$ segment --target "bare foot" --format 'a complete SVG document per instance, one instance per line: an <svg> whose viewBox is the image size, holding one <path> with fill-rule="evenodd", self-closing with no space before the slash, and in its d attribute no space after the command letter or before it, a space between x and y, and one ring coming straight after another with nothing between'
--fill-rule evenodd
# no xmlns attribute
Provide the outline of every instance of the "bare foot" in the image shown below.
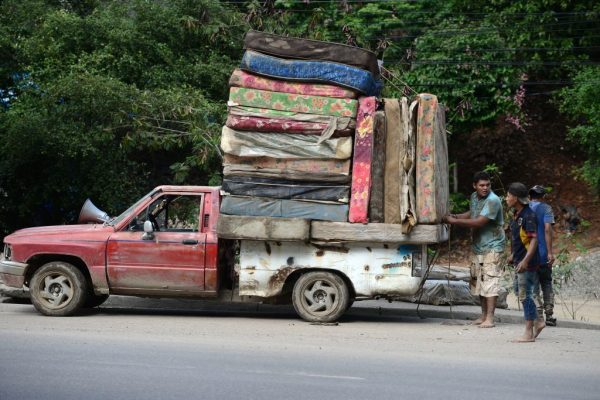
<svg viewBox="0 0 600 400"><path fill-rule="evenodd" d="M544 321L542 320L540 321L535 323L533 330L534 336L534 338L537 338L546 325Z"/></svg>
<svg viewBox="0 0 600 400"><path fill-rule="evenodd" d="M479 317L479 318L475 320L470 324L475 325L479 325L483 323L484 322L484 318L483 317Z"/></svg>
<svg viewBox="0 0 600 400"><path fill-rule="evenodd" d="M535 342L535 338L534 337L530 337L524 336L519 338L511 340L511 342L516 343L524 343Z"/></svg>
<svg viewBox="0 0 600 400"><path fill-rule="evenodd" d="M494 322L485 321L478 325L479 328L491 328L495 327L495 326Z"/></svg>

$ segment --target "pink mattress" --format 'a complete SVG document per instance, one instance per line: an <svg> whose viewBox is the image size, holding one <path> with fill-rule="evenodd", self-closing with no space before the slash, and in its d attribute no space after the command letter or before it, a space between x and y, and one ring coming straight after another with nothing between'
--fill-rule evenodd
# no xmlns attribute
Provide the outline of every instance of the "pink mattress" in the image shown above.
<svg viewBox="0 0 600 400"><path fill-rule="evenodd" d="M371 175L373 142L374 136L374 116L377 106L377 102L375 97L361 97L359 100L359 106L357 116L357 126L355 135L354 150L352 166L352 175L351 198L349 212L349 222L358 223L367 223L371 183Z"/></svg>
<svg viewBox="0 0 600 400"><path fill-rule="evenodd" d="M271 79L266 77L256 75L239 69L235 69L232 74L229 81L229 86L239 87L262 90L287 93L306 95L340 98L357 98L357 93L348 89L339 86L323 84L309 83L301 83L275 79Z"/></svg>

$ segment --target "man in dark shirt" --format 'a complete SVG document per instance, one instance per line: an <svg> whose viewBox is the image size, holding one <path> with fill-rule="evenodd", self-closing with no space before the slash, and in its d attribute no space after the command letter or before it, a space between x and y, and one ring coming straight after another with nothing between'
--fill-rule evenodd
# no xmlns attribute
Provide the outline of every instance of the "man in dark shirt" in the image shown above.
<svg viewBox="0 0 600 400"><path fill-rule="evenodd" d="M535 290L539 284L539 280L537 271L540 263L538 250L537 229L537 221L536 216L529 206L528 191L526 186L517 182L509 186L506 201L508 206L514 209L514 215L510 224L511 232L511 255L508 261L515 265L518 282L518 296L523 306L525 321L525 331L522 337L514 340L514 342L533 342L545 326L543 318L538 316L536 305L534 300Z"/></svg>
<svg viewBox="0 0 600 400"><path fill-rule="evenodd" d="M529 189L530 201L529 207L535 212L537 220L537 228L538 248L540 259L540 266L538 273L541 290L543 294L543 308L538 306L538 313L541 317L545 310L546 318L546 325L551 326L556 326L556 318L553 317L554 305L554 297L552 281L552 271L553 263L555 259L553 253L553 230L552 226L555 222L553 211L551 206L544 201L546 190L542 185L536 185ZM537 289L536 293L539 297L539 292Z"/></svg>

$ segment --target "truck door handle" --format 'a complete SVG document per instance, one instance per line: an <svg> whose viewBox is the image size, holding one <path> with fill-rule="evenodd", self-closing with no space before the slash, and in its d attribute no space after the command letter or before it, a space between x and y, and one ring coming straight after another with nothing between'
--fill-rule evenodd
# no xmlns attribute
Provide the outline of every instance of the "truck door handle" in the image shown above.
<svg viewBox="0 0 600 400"><path fill-rule="evenodd" d="M198 244L198 240L190 239L186 239L182 241L182 244L187 245L196 245Z"/></svg>

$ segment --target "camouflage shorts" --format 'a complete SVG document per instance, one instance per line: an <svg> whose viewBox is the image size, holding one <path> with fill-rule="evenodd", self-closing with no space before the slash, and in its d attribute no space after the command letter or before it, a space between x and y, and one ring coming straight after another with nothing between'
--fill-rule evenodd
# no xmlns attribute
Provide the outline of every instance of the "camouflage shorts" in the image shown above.
<svg viewBox="0 0 600 400"><path fill-rule="evenodd" d="M470 271L471 275L470 284L470 288L471 294L475 296L490 297L498 296L500 289L500 279L503 272L502 257L502 253L490 252L483 255L474 255L471 265Z"/></svg>

